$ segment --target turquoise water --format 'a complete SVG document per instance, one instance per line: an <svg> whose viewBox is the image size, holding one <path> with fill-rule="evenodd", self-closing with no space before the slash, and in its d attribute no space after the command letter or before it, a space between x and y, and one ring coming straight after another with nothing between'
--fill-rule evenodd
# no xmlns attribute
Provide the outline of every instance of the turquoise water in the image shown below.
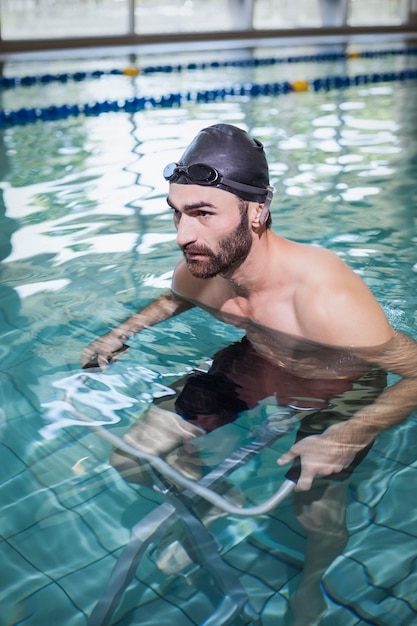
<svg viewBox="0 0 417 626"><path fill-rule="evenodd" d="M0 385L1 513L0 624L82 626L87 620L135 523L163 502L163 495L126 483L109 463L110 447L76 419L71 407L122 435L146 409L156 393L243 334L196 309L131 339L131 350L103 374L91 374L86 382L79 367L79 352L87 343L170 287L171 270L179 257L171 218L165 207L166 184L161 174L164 164L175 160L200 127L221 121L243 126L265 143L276 193L272 212L274 229L283 236L333 249L369 284L394 327L416 337L417 279L416 237L417 85L410 81L357 86L342 91L290 93L284 96L253 99L246 97L132 114L114 113L6 128L1 131L0 277L1 381ZM326 608L324 626L368 625L411 626L417 622L415 487L417 479L414 443L416 415L382 435L350 480L346 516L349 538L322 578L322 590ZM222 86L232 83L282 81L414 67L413 58L394 56L383 58L279 65L273 68L233 68L131 78L116 76L63 86L54 84L6 91L2 95L4 108L93 101ZM232 565L266 626L282 618L300 575L304 535L293 519L290 498L271 514L257 519L222 518L212 527L226 561ZM219 595L202 568L171 575L159 570L150 550L116 611L112 624L202 624L219 601ZM260 483L269 494L283 481L274 459L291 444L291 434L262 455L261 465L244 479L255 500ZM70 62L14 63L5 64L9 76L64 70ZM129 65L128 58L80 60L75 69ZM216 53L216 58L240 57L244 50ZM281 51L261 49L254 54L280 56ZM213 60L213 51L200 57Z"/></svg>

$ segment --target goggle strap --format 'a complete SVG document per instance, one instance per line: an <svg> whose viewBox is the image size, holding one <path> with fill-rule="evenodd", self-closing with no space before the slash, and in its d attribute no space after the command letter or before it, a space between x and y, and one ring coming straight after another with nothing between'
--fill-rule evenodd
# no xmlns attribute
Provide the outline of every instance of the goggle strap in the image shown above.
<svg viewBox="0 0 417 626"><path fill-rule="evenodd" d="M250 193L265 193L265 188L262 188L230 180L226 178L222 177L218 184L222 184L238 191Z"/></svg>
<svg viewBox="0 0 417 626"><path fill-rule="evenodd" d="M263 225L267 220L270 211L270 207L272 202L274 190L274 187L268 185L267 190L267 194L260 216L260 224Z"/></svg>

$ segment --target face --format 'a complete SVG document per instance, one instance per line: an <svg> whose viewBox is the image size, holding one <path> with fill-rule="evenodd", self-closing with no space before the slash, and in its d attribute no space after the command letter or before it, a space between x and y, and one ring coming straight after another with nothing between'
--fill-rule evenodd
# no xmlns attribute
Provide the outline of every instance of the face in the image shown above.
<svg viewBox="0 0 417 626"><path fill-rule="evenodd" d="M219 274L223 274L237 266L246 259L252 245L252 238L248 222L247 209L242 211L237 197L230 193L214 188L192 185L171 184L168 202L174 212L174 221L177 231L177 243L183 252L189 271L198 278L211 278Z"/></svg>

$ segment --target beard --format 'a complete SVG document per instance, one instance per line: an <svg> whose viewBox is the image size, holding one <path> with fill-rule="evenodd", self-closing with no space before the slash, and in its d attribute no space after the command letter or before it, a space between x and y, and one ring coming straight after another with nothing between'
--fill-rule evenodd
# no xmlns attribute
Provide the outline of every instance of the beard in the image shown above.
<svg viewBox="0 0 417 626"><path fill-rule="evenodd" d="M236 267L246 259L252 246L252 239L249 227L247 221L247 210L241 216L240 223L231 234L219 241L218 246L218 253L207 247L194 247L191 245L182 247L187 266L193 276L205 279L212 278L229 270ZM187 253L201 255L206 258L196 259L188 258Z"/></svg>

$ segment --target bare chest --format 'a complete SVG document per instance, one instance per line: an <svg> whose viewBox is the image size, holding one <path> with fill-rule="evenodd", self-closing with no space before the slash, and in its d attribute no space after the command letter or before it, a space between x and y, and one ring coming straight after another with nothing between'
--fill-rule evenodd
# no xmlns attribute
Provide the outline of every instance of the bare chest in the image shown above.
<svg viewBox="0 0 417 626"><path fill-rule="evenodd" d="M188 298L195 304L205 309L216 317L228 323L246 328L249 324L253 324L271 329L275 331L298 335L302 335L295 304L295 294L298 282L291 280L283 280L276 276L271 276L269 280L264 280L264 287L255 284L252 288L247 286L240 288L238 284L232 283L220 276L216 276L212 279L194 282L193 289L181 290L177 292Z"/></svg>
<svg viewBox="0 0 417 626"><path fill-rule="evenodd" d="M283 292L280 296L264 294L248 298L237 296L229 297L218 303L217 310L217 316L231 318L236 320L239 326L239 319L244 325L248 324L266 328L275 331L297 335L301 334L297 316L291 295Z"/></svg>

